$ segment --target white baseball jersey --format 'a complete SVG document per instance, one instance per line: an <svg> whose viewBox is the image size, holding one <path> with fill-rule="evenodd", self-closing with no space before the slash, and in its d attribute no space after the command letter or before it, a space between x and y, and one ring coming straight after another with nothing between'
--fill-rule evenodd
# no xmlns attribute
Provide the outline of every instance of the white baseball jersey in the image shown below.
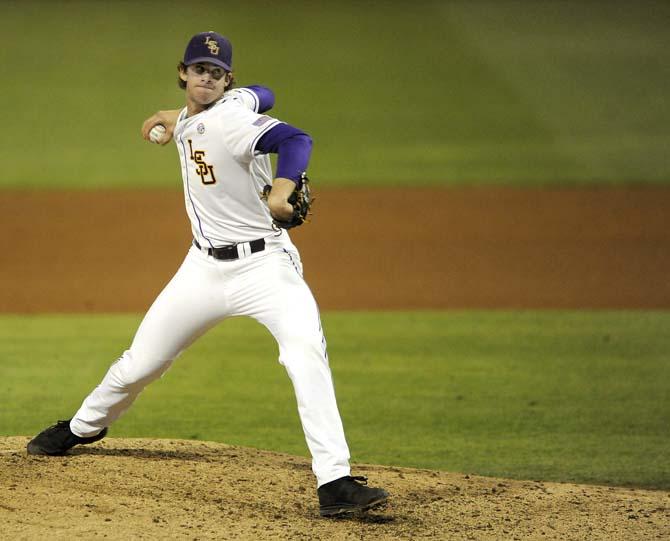
<svg viewBox="0 0 670 541"><path fill-rule="evenodd" d="M187 118L185 108L179 116L174 135L180 158L183 179L186 210L190 219L194 239L203 247L215 247L262 238L273 233L272 220L267 205L258 197L265 185L272 183L272 171L269 155L255 152L256 144L263 134L281 122L277 119L257 113L258 99L254 93L246 89L235 89L225 93L223 98L207 110Z"/></svg>

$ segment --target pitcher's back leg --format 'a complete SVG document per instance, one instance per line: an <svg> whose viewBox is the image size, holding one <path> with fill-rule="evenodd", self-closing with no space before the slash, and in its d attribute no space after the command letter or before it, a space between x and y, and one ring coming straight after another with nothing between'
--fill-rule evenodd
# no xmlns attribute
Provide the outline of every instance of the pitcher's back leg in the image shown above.
<svg viewBox="0 0 670 541"><path fill-rule="evenodd" d="M71 429L78 436L85 437L95 435L108 426L127 410L147 384L164 374L176 357L194 341L215 324L226 316L228 307L220 278L214 266L192 248L184 263L150 308L140 326L130 348L110 367L103 380L85 400L71 421Z"/></svg>

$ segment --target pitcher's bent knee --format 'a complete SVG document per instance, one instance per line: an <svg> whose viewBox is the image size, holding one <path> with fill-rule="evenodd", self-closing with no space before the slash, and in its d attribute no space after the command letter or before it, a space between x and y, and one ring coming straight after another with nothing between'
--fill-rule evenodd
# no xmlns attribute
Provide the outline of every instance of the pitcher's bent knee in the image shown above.
<svg viewBox="0 0 670 541"><path fill-rule="evenodd" d="M162 359L152 359L145 356L141 356L128 350L110 367L110 374L115 385L122 389L133 389L142 388L152 381L159 378L169 367L174 359L160 360Z"/></svg>

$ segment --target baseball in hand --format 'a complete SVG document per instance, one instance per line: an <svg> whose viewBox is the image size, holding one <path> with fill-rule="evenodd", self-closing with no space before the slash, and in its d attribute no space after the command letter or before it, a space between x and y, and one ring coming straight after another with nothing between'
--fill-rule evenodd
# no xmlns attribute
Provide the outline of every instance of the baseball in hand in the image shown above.
<svg viewBox="0 0 670 541"><path fill-rule="evenodd" d="M166 132L165 126L161 124L158 124L152 128L149 133L149 137L150 141L157 144L161 143Z"/></svg>

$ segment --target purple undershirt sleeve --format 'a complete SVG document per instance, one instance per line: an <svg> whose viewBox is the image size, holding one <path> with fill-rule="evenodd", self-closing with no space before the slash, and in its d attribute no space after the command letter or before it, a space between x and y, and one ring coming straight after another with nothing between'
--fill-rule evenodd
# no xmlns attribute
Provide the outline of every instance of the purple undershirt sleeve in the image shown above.
<svg viewBox="0 0 670 541"><path fill-rule="evenodd" d="M259 103L258 109L258 113L263 113L273 108L275 102L275 98L274 94L272 90L266 87L259 85L253 85L245 87L253 92L257 96Z"/></svg>
<svg viewBox="0 0 670 541"><path fill-rule="evenodd" d="M306 171L311 153L312 141L310 137L305 134L300 134L289 138L280 144L278 152L276 177L287 178L293 180L296 184L298 188L301 188L301 179L302 173Z"/></svg>
<svg viewBox="0 0 670 541"><path fill-rule="evenodd" d="M287 178L293 180L300 189L301 175L307 168L311 154L312 140L308 135L300 130L287 124L281 123L268 130L258 141L255 149L263 153L274 153L278 154L276 173L275 177Z"/></svg>

